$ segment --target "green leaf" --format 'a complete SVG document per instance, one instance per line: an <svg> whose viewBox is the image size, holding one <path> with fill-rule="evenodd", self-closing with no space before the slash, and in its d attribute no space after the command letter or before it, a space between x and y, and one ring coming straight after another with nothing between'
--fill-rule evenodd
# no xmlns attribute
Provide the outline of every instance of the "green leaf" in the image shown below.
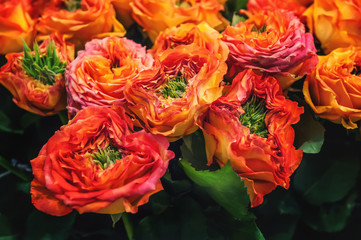
<svg viewBox="0 0 361 240"><path fill-rule="evenodd" d="M199 130L190 135L187 135L183 137L183 143L180 148L181 150L183 159L184 159L191 163L191 165L197 169L198 170L202 170L209 169L211 168L207 166L207 158L205 150L205 142L202 131ZM212 167L216 167L219 168L217 164Z"/></svg>
<svg viewBox="0 0 361 240"><path fill-rule="evenodd" d="M315 230L318 231L328 232L331 233L338 232L344 229L357 203L356 204L357 196L356 192L351 194L343 202L335 204L330 205L326 205L312 209L304 213L304 219L305 223Z"/></svg>
<svg viewBox="0 0 361 240"><path fill-rule="evenodd" d="M234 26L239 23L242 22L246 21L247 20L246 16L238 14L236 11L233 15L232 20L232 21L231 25Z"/></svg>
<svg viewBox="0 0 361 240"><path fill-rule="evenodd" d="M114 229L116 223L121 219L122 215L122 213L118 214L110 214L110 216L112 220L113 225L112 225Z"/></svg>
<svg viewBox="0 0 361 240"><path fill-rule="evenodd" d="M19 134L23 134L23 130L15 128L12 126L12 122L8 116L3 112L0 109L0 131L8 132L13 133Z"/></svg>
<svg viewBox="0 0 361 240"><path fill-rule="evenodd" d="M207 239L206 223L206 219L202 211L202 207L194 200L190 197L186 196L175 201L173 207L170 207L160 215L149 215L141 220L134 232L134 240L165 240L169 239L178 240L190 240Z"/></svg>
<svg viewBox="0 0 361 240"><path fill-rule="evenodd" d="M25 235L24 240L31 240L35 239L40 240L60 240L67 239L71 229L75 221L76 213L74 212L62 217L51 216L36 210L34 210L29 216L27 222L27 226Z"/></svg>
<svg viewBox="0 0 361 240"><path fill-rule="evenodd" d="M2 157L0 155L0 166L11 172L13 174L25 181L27 182L31 180L30 176L25 172L22 171L17 168L13 167L11 163Z"/></svg>
<svg viewBox="0 0 361 240"><path fill-rule="evenodd" d="M312 154L305 154L302 162L295 174L293 186L304 198L308 203L315 205L320 205L324 203L329 203L338 201L342 199L346 196L356 183L360 167L360 162L358 158L357 149L353 146L342 147L341 145L336 145L332 144L324 147L320 153L316 155Z"/></svg>
<svg viewBox="0 0 361 240"><path fill-rule="evenodd" d="M222 168L216 171L198 171L193 168L188 162L183 160L181 163L187 176L196 184L203 188L215 201L223 207L231 214L237 219L250 219L254 216L248 212L249 198L245 187L243 182L237 174L233 170L229 162Z"/></svg>
<svg viewBox="0 0 361 240"><path fill-rule="evenodd" d="M304 153L317 153L321 150L324 140L325 129L321 123L313 118L312 110L308 106L304 104L305 113L301 115L301 119L300 119L299 123L294 126L295 132L295 145L298 149L303 150Z"/></svg>

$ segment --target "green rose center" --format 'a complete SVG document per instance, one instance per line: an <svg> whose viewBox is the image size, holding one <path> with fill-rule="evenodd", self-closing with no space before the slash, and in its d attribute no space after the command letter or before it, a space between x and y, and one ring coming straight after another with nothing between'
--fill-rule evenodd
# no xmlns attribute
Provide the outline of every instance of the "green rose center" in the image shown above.
<svg viewBox="0 0 361 240"><path fill-rule="evenodd" d="M186 90L187 84L185 77L181 76L177 76L174 78L169 80L162 90L160 91L164 98L169 98L167 97L174 98L182 98Z"/></svg>
<svg viewBox="0 0 361 240"><path fill-rule="evenodd" d="M239 117L239 121L245 126L249 128L251 133L253 133L261 137L266 138L268 134L268 130L265 124L265 117L267 113L267 108L266 110L265 104L263 100L259 99L254 95L242 106L242 108L246 112Z"/></svg>
<svg viewBox="0 0 361 240"><path fill-rule="evenodd" d="M24 55L21 62L22 63L22 67L28 76L30 76L37 80L40 80L43 84L48 85L52 85L55 83L56 79L55 80L56 75L64 73L66 65L66 63L61 61L58 57L56 51L55 43L54 43L49 40L49 43L47 48L46 55L42 55L39 47L37 43L34 43L34 53L32 53L30 49L24 41Z"/></svg>
<svg viewBox="0 0 361 240"><path fill-rule="evenodd" d="M256 32L259 34L260 33L262 33L266 31L267 25L265 24L260 28L258 28L255 24L252 28L251 31Z"/></svg>
<svg viewBox="0 0 361 240"><path fill-rule="evenodd" d="M187 8L191 7L191 4L186 1L184 1L180 0L176 2L176 6L178 7Z"/></svg>
<svg viewBox="0 0 361 240"><path fill-rule="evenodd" d="M63 8L68 11L71 12L73 12L81 8L81 0L63 0L64 6Z"/></svg>
<svg viewBox="0 0 361 240"><path fill-rule="evenodd" d="M122 158L122 154L114 147L111 145L109 145L109 146L103 149L100 149L98 146L98 151L92 154L92 160L100 166L103 170L114 164L117 159L121 159Z"/></svg>

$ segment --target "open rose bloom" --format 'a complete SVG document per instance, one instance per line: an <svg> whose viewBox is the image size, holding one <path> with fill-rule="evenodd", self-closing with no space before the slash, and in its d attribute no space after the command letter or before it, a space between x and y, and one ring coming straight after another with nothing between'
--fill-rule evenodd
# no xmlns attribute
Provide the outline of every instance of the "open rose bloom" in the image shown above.
<svg viewBox="0 0 361 240"><path fill-rule="evenodd" d="M291 12L283 10L261 10L254 13L243 11L240 12L247 15L248 19L233 26L228 27L223 33L223 40L229 48L230 53L227 63L230 69L228 75L232 77L239 72L249 68L257 70L277 76L283 88L287 88L297 79L310 72L313 67L317 64L317 57L312 35L305 32L304 26L296 16Z"/></svg>
<svg viewBox="0 0 361 240"><path fill-rule="evenodd" d="M361 47L337 48L326 56L319 56L319 63L312 73L313 74L308 75L304 83L303 93L307 102L318 116L339 124L341 123L345 128L350 129L358 128L355 122L361 120L361 79L360 75L361 61Z"/></svg>
<svg viewBox="0 0 361 240"><path fill-rule="evenodd" d="M197 25L192 23L183 24L177 27L168 28L162 32L157 38L152 48L152 53L155 55L159 55L165 50L174 48L179 45L187 45L194 44L201 47L208 49L211 53L216 55L219 58L226 60L228 56L229 51L227 45L221 40L221 36L219 32L209 26L205 21Z"/></svg>
<svg viewBox="0 0 361 240"><path fill-rule="evenodd" d="M183 1L169 0L134 0L130 4L133 11L133 17L135 21L146 30L149 36L153 42L159 33L167 28L177 26L183 23L193 23L197 24L204 21L217 30L223 30L228 25L228 21L219 12L224 10L224 6L216 0L187 0Z"/></svg>
<svg viewBox="0 0 361 240"><path fill-rule="evenodd" d="M47 60L49 53L52 60L48 59L52 64L48 66L35 65L34 63L25 64L28 67L35 69L36 76L29 73L26 69L24 65L24 52L18 53L11 53L6 55L7 62L0 70L0 83L8 89L13 96L13 101L20 107L28 111L44 116L53 115L66 108L66 102L65 81L64 74L65 68L74 58L74 45L65 42L62 37L55 35L51 35L51 37L47 38L39 45L39 49L41 61L45 61ZM28 54L33 60L37 54L33 51ZM54 52L47 53L50 44L54 50ZM63 69L61 72L57 73L59 66ZM39 66L41 70L36 70Z"/></svg>
<svg viewBox="0 0 361 240"><path fill-rule="evenodd" d="M78 49L85 43L93 38L109 36L113 35L120 36L124 36L125 30L123 26L117 21L113 5L112 5L110 0L88 0L74 1L52 0L45 7L39 20L37 27L39 33L37 37L41 38L54 32L64 35L66 39L74 43Z"/></svg>
<svg viewBox="0 0 361 240"><path fill-rule="evenodd" d="M190 45L180 45L172 49L168 49L160 55L154 68L150 70L142 71L138 79L131 83L126 85L124 93L127 101L127 107L133 116L139 121L139 125L146 129L153 134L160 134L166 136L171 142L181 138L185 135L193 133L198 128L195 124L194 119L194 115L201 110L203 105L210 103L220 97L222 93L221 85L223 77L227 69L225 62L204 48L192 44Z"/></svg>
<svg viewBox="0 0 361 240"><path fill-rule="evenodd" d="M111 37L101 39L95 39L89 42L85 46L85 50L78 52L78 56L69 66L66 73L67 79L68 107L69 115L74 116L77 111L88 106L106 106L110 107L114 104L119 104L125 101L123 92L125 84L133 81L139 77L139 71L151 68L153 64L153 58L150 54L146 53L145 47L125 38Z"/></svg>
<svg viewBox="0 0 361 240"><path fill-rule="evenodd" d="M34 28L35 20L31 18L29 12L31 7L29 1L23 0L12 0L8 1L0 1L0 54L5 54L13 52L17 52L21 51L23 47L23 43L21 38L23 38L26 43L30 45L35 37L35 30Z"/></svg>
<svg viewBox="0 0 361 240"><path fill-rule="evenodd" d="M298 150L293 146L294 136L294 131L291 125L298 122L303 111L296 103L286 99L282 94L282 90L276 79L272 77L265 77L257 75L250 70L246 70L236 76L228 93L211 104L209 109L198 116L197 124L201 127L205 137L206 149L209 164L216 162L222 167L229 161L236 172L244 181L253 207L260 205L263 201L263 196L274 190L276 186L289 187L290 176L298 166L302 158L302 151Z"/></svg>
<svg viewBox="0 0 361 240"><path fill-rule="evenodd" d="M165 137L152 135L144 131L134 132L130 120L125 114L123 108L112 109L105 107L89 107L77 113L76 117L54 134L44 146L37 157L31 161L34 175L34 179L31 184L32 201L36 208L51 215L60 216L66 215L74 209L80 213L89 212L112 214L127 212L136 213L139 206L148 202L149 196L161 190L162 186L160 180L168 166L168 161L174 157L174 153L167 150L169 144Z"/></svg>
<svg viewBox="0 0 361 240"><path fill-rule="evenodd" d="M361 6L361 1L357 0L335 0L331 1L325 0L315 0L314 2L307 10L304 14L307 18L307 25L310 30L310 32L314 34L320 42L322 48L327 55L329 53L334 49L342 47L355 46L361 46L361 16L360 12Z"/></svg>
<svg viewBox="0 0 361 240"><path fill-rule="evenodd" d="M296 0L249 0L247 4L247 10L251 12L255 13L260 10L273 10L282 9L287 10L292 12L298 17L300 17L306 9L306 7L304 6Z"/></svg>

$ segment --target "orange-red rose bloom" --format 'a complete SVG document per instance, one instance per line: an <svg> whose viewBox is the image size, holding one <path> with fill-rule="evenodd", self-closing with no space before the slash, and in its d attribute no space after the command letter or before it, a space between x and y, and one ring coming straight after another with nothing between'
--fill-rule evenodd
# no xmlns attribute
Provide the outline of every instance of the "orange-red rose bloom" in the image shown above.
<svg viewBox="0 0 361 240"><path fill-rule="evenodd" d="M44 9L37 26L40 38L53 32L63 34L66 39L76 44L77 47L80 47L92 38L101 37L112 35L123 36L125 33L124 27L116 20L115 12L110 0L81 0L81 7L74 11L70 11L64 8L64 0L52 0Z"/></svg>
<svg viewBox="0 0 361 240"><path fill-rule="evenodd" d="M283 88L287 88L298 78L309 72L317 63L317 57L312 35L309 33L305 33L304 25L300 21L293 13L284 10L266 11L261 10L253 14L245 11L240 11L249 17L246 21L238 23L236 26L229 27L224 31L222 40L226 43L230 51L227 63L230 69L228 75L231 77L243 70L249 68L276 75L280 82Z"/></svg>
<svg viewBox="0 0 361 240"><path fill-rule="evenodd" d="M180 45L173 49L169 49L163 52L159 57L159 63L151 70L147 70L140 73L140 77L135 81L125 87L124 94L127 101L127 107L138 120L140 125L153 134L160 134L166 136L170 141L174 141L184 136L193 132L198 128L195 124L194 119L194 115L201 110L203 105L210 103L222 95L222 91L221 84L223 76L226 72L226 66L225 62L209 52L207 49L192 45Z"/></svg>
<svg viewBox="0 0 361 240"><path fill-rule="evenodd" d="M251 12L255 13L260 10L273 10L282 9L287 10L293 12L296 16L300 17L306 9L307 8L302 5L296 0L249 0L247 4L247 10Z"/></svg>
<svg viewBox="0 0 361 240"><path fill-rule="evenodd" d="M10 0L8 1L1 1L0 4L0 54L6 54L12 52L18 52L22 50L23 46L22 38L27 44L31 44L34 38L34 25L35 21L31 17L29 14L30 5L29 7L28 1L18 0Z"/></svg>
<svg viewBox="0 0 361 240"><path fill-rule="evenodd" d="M57 74L55 77L55 82L51 85L43 82L28 75L26 71L23 69L22 62L24 52L19 53L11 53L6 55L7 63L0 68L0 83L6 87L10 91L13 96L13 100L19 107L36 114L46 116L55 114L62 110L64 110L66 106L66 102L65 79L63 74ZM67 66L74 58L74 45L67 43L59 36L51 35L50 40L55 43L57 55L60 61L65 62ZM49 42L49 37L39 45L42 56L45 55Z"/></svg>
<svg viewBox="0 0 361 240"><path fill-rule="evenodd" d="M211 53L215 54L220 58L226 60L229 52L228 48L225 43L221 41L221 37L220 33L209 26L205 21L197 25L192 23L183 24L177 27L168 28L161 33L157 38L152 48L153 54L158 55L167 49L174 48L179 45L185 45L194 44L201 47L208 49Z"/></svg>
<svg viewBox="0 0 361 240"><path fill-rule="evenodd" d="M340 47L357 46L361 46L361 0L336 0L332 1L324 0L315 0L314 2L304 14L307 16L307 24L310 30L319 40L322 48L326 54L331 52L332 50Z"/></svg>
<svg viewBox="0 0 361 240"><path fill-rule="evenodd" d="M85 45L85 50L78 52L78 56L69 66L66 72L67 80L68 106L69 115L74 116L77 111L88 106L110 106L124 102L124 96L123 91L126 83L133 81L139 77L139 71L151 68L153 64L153 57L146 53L145 47L125 38L111 37L101 39L94 39Z"/></svg>
<svg viewBox="0 0 361 240"><path fill-rule="evenodd" d="M336 123L340 123L346 128L350 129L357 128L357 124L355 122L361 119L361 75L359 77L361 65L361 47L337 48L326 56L319 56L319 63L312 73L313 74L308 75L304 83L303 93L306 101L314 111L317 114L322 118L324 118Z"/></svg>
<svg viewBox="0 0 361 240"><path fill-rule="evenodd" d="M205 139L208 163L216 162L222 167L229 161L236 172L245 182L251 202L251 206L255 207L263 202L263 196L274 190L276 186L289 187L289 177L298 166L302 158L302 151L298 150L293 146L294 136L294 131L291 125L299 121L303 108L298 107L296 102L285 99L280 86L274 77L263 77L255 74L250 70L245 70L237 75L234 79L230 90L227 94L211 104L209 109L198 117L197 123L203 131ZM250 110L245 107L255 96L265 109L265 116L259 119L267 132L260 136L257 130L251 130L256 125L249 125L239 120Z"/></svg>
<svg viewBox="0 0 361 240"><path fill-rule="evenodd" d="M150 38L153 42L160 32L167 28L177 26L183 23L193 23L197 24L203 21L207 22L209 25L217 30L223 30L228 25L228 21L219 12L224 10L224 6L220 4L217 0L187 0L183 1L171 0L134 0L130 4L132 8L134 20L147 31Z"/></svg>
<svg viewBox="0 0 361 240"><path fill-rule="evenodd" d="M169 144L165 137L152 135L143 131L133 133L130 120L125 114L123 109L117 109L117 112L109 108L103 107L89 107L77 113L76 117L54 134L44 146L37 157L31 161L34 177L31 186L32 202L36 208L51 215L60 216L68 214L74 209L80 213L89 212L112 214L127 212L136 213L139 206L148 202L149 196L161 190L162 186L160 180L167 168L169 160L174 157L174 153L167 150ZM111 163L101 164L95 156L102 151L113 151L113 158Z"/></svg>

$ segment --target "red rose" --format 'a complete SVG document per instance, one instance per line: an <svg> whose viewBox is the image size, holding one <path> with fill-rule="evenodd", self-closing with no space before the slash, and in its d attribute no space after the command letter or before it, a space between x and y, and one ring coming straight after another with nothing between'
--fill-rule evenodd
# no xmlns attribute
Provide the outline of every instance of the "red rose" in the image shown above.
<svg viewBox="0 0 361 240"><path fill-rule="evenodd" d="M31 161L34 175L34 179L31 184L32 201L36 208L49 214L59 216L67 214L76 209L79 213L90 212L113 214L124 212L137 212L138 206L148 202L149 196L162 189L160 179L164 174L168 166L168 161L174 157L174 153L167 150L169 144L165 137L152 135L143 131L133 133L131 121L125 114L123 108L118 108L117 112L107 107L88 107L79 112L76 117L54 134L44 146L37 157Z"/></svg>

